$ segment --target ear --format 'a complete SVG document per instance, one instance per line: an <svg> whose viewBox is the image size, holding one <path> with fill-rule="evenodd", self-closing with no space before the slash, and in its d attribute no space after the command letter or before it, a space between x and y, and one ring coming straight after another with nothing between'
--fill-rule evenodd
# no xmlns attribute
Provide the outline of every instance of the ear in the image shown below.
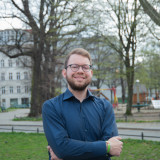
<svg viewBox="0 0 160 160"><path fill-rule="evenodd" d="M62 72L63 77L66 78L66 69L63 69Z"/></svg>

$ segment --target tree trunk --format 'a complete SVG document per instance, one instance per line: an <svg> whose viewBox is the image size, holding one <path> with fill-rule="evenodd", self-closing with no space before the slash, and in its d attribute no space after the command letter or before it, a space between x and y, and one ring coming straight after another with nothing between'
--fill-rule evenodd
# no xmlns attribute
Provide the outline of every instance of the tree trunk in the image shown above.
<svg viewBox="0 0 160 160"><path fill-rule="evenodd" d="M124 114L128 115L132 115L132 101L133 91L133 87L134 86L130 85L128 87L128 101L127 102L126 113Z"/></svg>
<svg viewBox="0 0 160 160"><path fill-rule="evenodd" d="M133 90L134 75L134 69L131 65L130 68L128 65L127 69L128 67L126 74L127 72L127 77L128 91L128 98L127 102L126 113L124 114L128 115L132 115L132 104Z"/></svg>
<svg viewBox="0 0 160 160"><path fill-rule="evenodd" d="M120 78L122 91L122 103L125 103L125 89L124 82L123 78Z"/></svg>
<svg viewBox="0 0 160 160"><path fill-rule="evenodd" d="M36 55L33 61L32 77L32 84L31 99L31 109L29 115L31 117L37 117L41 115L41 110L42 100L41 96L43 92L42 93L41 82L41 71L40 66L41 62L41 58L39 54L37 54L37 57Z"/></svg>

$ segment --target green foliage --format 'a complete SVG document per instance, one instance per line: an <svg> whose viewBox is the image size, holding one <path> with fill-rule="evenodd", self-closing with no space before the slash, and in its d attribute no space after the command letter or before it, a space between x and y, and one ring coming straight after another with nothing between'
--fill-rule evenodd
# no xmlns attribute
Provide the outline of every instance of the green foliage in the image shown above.
<svg viewBox="0 0 160 160"><path fill-rule="evenodd" d="M42 117L16 117L12 120L15 121L42 121Z"/></svg>
<svg viewBox="0 0 160 160"><path fill-rule="evenodd" d="M60 88L56 88L55 91L55 96L62 94L62 92Z"/></svg>
<svg viewBox="0 0 160 160"><path fill-rule="evenodd" d="M151 50L147 51L146 49L144 52L143 50L144 57L143 61L141 63L137 63L136 67L135 71L136 69L135 75L135 79L139 79L141 83L141 84L145 84L145 86L149 89L156 89L160 88L160 82L159 84L160 74L160 69L159 71L160 65L160 56L155 51Z"/></svg>

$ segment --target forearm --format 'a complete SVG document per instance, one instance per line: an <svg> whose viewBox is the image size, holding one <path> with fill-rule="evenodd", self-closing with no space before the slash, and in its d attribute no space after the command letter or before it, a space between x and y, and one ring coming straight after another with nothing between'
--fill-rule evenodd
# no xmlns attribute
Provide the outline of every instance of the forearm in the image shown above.
<svg viewBox="0 0 160 160"><path fill-rule="evenodd" d="M76 160L76 156L79 159L88 159L100 156L106 155L106 145L105 141L87 142L76 140L68 138L62 138L58 143L57 140L50 134L46 133L47 140L49 143L49 144L55 153L59 158L66 159L72 159Z"/></svg>
<svg viewBox="0 0 160 160"><path fill-rule="evenodd" d="M65 129L64 128L63 124L58 124L60 123L58 119L56 121L55 119L56 117L53 118L49 117L43 111L43 122L44 130L48 143L51 147L56 155L60 158L65 159L74 159L76 160L76 157L82 157L86 159L106 155L106 145L105 141L100 141L92 142L77 140L69 138L69 137Z"/></svg>

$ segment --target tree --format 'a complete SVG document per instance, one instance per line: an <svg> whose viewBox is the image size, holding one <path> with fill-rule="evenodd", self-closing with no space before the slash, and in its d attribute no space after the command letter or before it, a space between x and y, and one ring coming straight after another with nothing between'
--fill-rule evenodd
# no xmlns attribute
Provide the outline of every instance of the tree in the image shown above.
<svg viewBox="0 0 160 160"><path fill-rule="evenodd" d="M159 52L155 53L154 52L156 51L151 51L153 52L149 52L149 57L148 64L150 64L149 69L149 74L150 72L149 79L149 86L147 86L151 88L155 88L155 92L159 87L159 70L157 70L159 62L156 61L159 59L159 55L157 53ZM152 1L148 2L147 0L139 0L141 5L142 5L143 8L145 13L147 14L156 25L160 27L160 13L157 11L160 6L158 5L160 5L160 1L159 0L157 1ZM159 41L160 39L158 35L160 34L155 34L155 29L153 29L153 27L149 29L152 35ZM159 49L159 44L156 46L155 46L154 50L158 47ZM156 72L156 77L155 75Z"/></svg>
<svg viewBox="0 0 160 160"><path fill-rule="evenodd" d="M68 44L74 40L74 36L85 29L81 23L82 15L76 13L80 11L79 10L78 1L70 0L40 0L36 1L26 0L21 0L17 2L16 0L5 0L3 5L7 5L7 9L12 8L11 10L7 10L3 16L5 18L15 18L20 20L31 32L33 38L30 41L22 42L21 39L23 36L23 32L19 38L14 39L14 45L9 45L5 44L5 48L1 46L1 52L2 52L11 58L22 56L30 56L32 60L33 64L32 69L32 79L31 102L31 110L29 116L39 116L41 113L41 107L43 102L47 99L55 96L56 85L56 81L60 81L57 75L58 65L62 64L61 56L64 55L65 51L68 47Z"/></svg>
<svg viewBox="0 0 160 160"><path fill-rule="evenodd" d="M158 41L160 40L159 35L159 31L158 33L159 28L156 27L160 27L160 13L156 10L159 10L160 4L159 0L157 1L158 0L148 2L147 0L140 0L140 2L144 10L144 11L151 19L156 25L152 24L153 25L149 26L148 22L146 26L148 27L149 31Z"/></svg>
<svg viewBox="0 0 160 160"><path fill-rule="evenodd" d="M139 0L146 14L159 26L160 26L160 13L158 13L158 11L153 7L151 3L150 3L146 0ZM158 3L160 4L159 0Z"/></svg>
<svg viewBox="0 0 160 160"><path fill-rule="evenodd" d="M106 5L102 3L103 6L107 6L105 10L103 10L105 17L105 24L107 23L109 24L106 33L103 30L103 35L107 33L109 33L117 37L119 41L119 45L115 45L115 43L112 43L108 38L108 42L113 49L119 54L121 61L123 61L125 68L125 73L127 82L128 90L128 99L126 111L126 114L130 115L131 114L132 102L133 88L134 78L135 56L136 58L137 40L138 42L137 35L138 25L141 17L139 16L140 6L137 1L138 0L132 1L125 1L121 0L117 1L113 1L107 0L107 4Z"/></svg>
<svg viewBox="0 0 160 160"><path fill-rule="evenodd" d="M160 89L160 81L159 83L160 75L160 70L159 72L160 64L159 46L159 44L154 42L152 43L150 42L147 46L142 52L144 53L144 57L142 61L142 62L137 63L136 70L135 68L136 72L135 77L140 80L141 83L146 85L145 86L148 88L148 92L149 90L151 97L153 92L152 90L154 89L155 91L155 95L157 94L159 89Z"/></svg>
<svg viewBox="0 0 160 160"><path fill-rule="evenodd" d="M85 48L92 54L93 62L93 67L94 73L93 75L92 86L96 87L98 89L102 87L103 85L107 85L110 87L116 86L116 83L112 84L111 85L111 77L113 81L113 76L115 72L115 71L118 67L117 57L118 57L115 53L108 45L104 38L104 37L99 36L97 31L97 34L94 36L83 38L82 43L81 41L81 46ZM112 37L109 38L115 41L116 40ZM107 81L109 81L110 82L109 85L108 84ZM114 79L116 79L115 76Z"/></svg>

